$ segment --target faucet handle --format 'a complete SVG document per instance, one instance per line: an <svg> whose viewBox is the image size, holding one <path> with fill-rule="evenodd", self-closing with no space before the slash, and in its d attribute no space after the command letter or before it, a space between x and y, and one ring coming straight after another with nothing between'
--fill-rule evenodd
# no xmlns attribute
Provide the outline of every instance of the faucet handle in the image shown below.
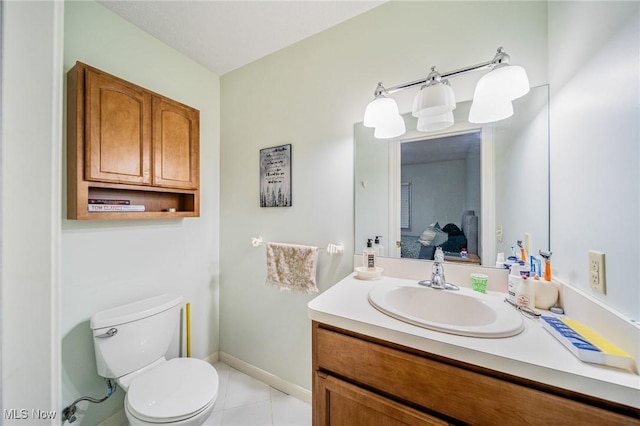
<svg viewBox="0 0 640 426"><path fill-rule="evenodd" d="M431 277L431 287L440 289L445 287L445 283L441 275L437 274L434 272Z"/></svg>

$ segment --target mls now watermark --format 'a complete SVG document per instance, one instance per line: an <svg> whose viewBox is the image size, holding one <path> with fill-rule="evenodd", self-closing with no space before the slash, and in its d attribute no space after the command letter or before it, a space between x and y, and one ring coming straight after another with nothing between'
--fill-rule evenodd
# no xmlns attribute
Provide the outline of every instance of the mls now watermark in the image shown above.
<svg viewBox="0 0 640 426"><path fill-rule="evenodd" d="M57 411L48 411L37 409L4 409L4 420L51 420L55 419L57 415Z"/></svg>

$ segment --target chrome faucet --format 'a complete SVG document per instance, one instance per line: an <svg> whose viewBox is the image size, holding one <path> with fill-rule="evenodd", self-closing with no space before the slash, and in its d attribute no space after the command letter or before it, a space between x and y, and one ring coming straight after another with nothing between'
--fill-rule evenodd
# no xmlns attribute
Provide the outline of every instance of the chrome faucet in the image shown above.
<svg viewBox="0 0 640 426"><path fill-rule="evenodd" d="M440 290L444 289L449 290L459 290L459 287L451 284L447 283L444 273L444 254L439 246L434 256L434 260L432 272L430 280L421 280L418 284Z"/></svg>
<svg viewBox="0 0 640 426"><path fill-rule="evenodd" d="M444 274L444 267L439 261L435 261L433 265L432 273L431 278L431 287L435 288L444 289L446 284L446 280Z"/></svg>

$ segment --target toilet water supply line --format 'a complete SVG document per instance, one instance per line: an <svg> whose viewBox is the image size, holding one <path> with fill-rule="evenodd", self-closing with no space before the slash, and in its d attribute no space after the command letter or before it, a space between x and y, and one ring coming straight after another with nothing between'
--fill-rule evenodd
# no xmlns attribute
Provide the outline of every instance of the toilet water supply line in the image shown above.
<svg viewBox="0 0 640 426"><path fill-rule="evenodd" d="M77 419L75 415L77 408L76 404L82 401L87 401L93 403L101 403L105 401L116 391L117 387L117 383L111 379L105 379L107 384L108 389L106 396L101 399L97 399L92 397L86 396L81 397L77 399L71 404L63 409L62 416L62 422L67 421L71 423L75 422Z"/></svg>

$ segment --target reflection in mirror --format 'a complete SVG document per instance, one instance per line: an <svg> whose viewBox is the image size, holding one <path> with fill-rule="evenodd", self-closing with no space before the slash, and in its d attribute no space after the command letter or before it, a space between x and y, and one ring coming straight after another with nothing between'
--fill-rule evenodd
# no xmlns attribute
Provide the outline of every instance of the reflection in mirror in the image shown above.
<svg viewBox="0 0 640 426"><path fill-rule="evenodd" d="M373 138L373 130L355 123L355 246L357 251L365 245L367 239L382 235L382 256L431 259L436 246L442 246L447 253L446 260L495 266L497 252L510 256L511 248L528 235L530 254L537 254L539 249L549 250L549 161L548 86L532 88L528 95L514 102L515 116L499 122L485 125L470 124L467 120L470 102L459 102L455 112L455 125L441 132L423 133L416 130L416 119L409 114L403 115L408 131L398 140L381 140Z"/></svg>
<svg viewBox="0 0 640 426"><path fill-rule="evenodd" d="M401 244L400 257L432 260L437 246L441 246L445 254L445 260L480 262L478 247L478 217L475 213L480 211L480 158L481 136L480 129L465 133L435 137L401 143L401 180L403 186L411 185L411 193L401 193L401 216L407 226L401 226ZM462 251L467 251L467 258L461 257ZM404 202L406 196L411 197L408 203Z"/></svg>

